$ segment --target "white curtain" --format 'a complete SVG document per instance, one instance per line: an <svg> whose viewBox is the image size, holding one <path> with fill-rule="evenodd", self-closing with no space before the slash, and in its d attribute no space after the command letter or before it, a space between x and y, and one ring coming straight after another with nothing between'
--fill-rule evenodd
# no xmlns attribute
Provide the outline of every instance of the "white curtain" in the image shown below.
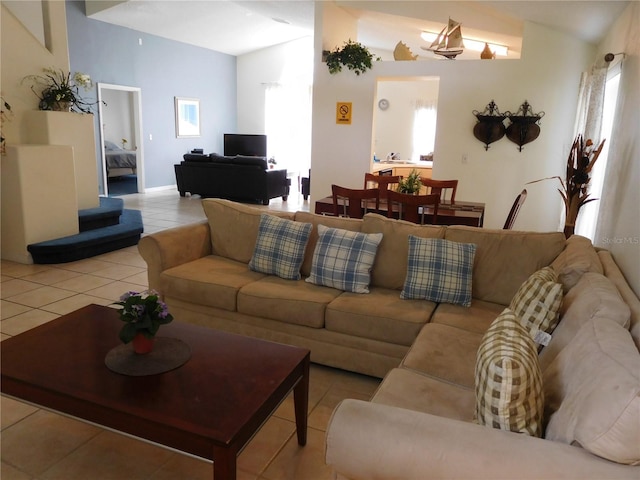
<svg viewBox="0 0 640 480"><path fill-rule="evenodd" d="M289 174L307 174L310 167L311 124L311 89L309 85L301 84L267 84L265 92L265 130L268 140L268 155L276 160L278 169L286 168Z"/></svg>
<svg viewBox="0 0 640 480"><path fill-rule="evenodd" d="M574 137L581 133L584 139L591 139L596 147L601 140L603 112L605 100L605 90L607 79L608 64L603 66L594 65L590 72L583 72L580 85L578 108L574 130ZM576 223L575 233L593 239L595 233L595 229L598 212L598 201L589 203L581 208ZM591 173L591 180L589 190L591 198L598 198L604 179L604 167L606 163L606 152L603 151Z"/></svg>
<svg viewBox="0 0 640 480"><path fill-rule="evenodd" d="M435 100L427 100L419 99L414 102L415 106L413 128L413 135L411 161L419 161L421 155L425 155L433 153L435 145L435 139L437 115L437 106Z"/></svg>
<svg viewBox="0 0 640 480"><path fill-rule="evenodd" d="M580 86L578 108L574 130L574 135L582 134L585 139L590 138L597 144L600 139L604 101L605 86L607 78L608 65L602 66L594 65L590 72L583 72L581 79Z"/></svg>

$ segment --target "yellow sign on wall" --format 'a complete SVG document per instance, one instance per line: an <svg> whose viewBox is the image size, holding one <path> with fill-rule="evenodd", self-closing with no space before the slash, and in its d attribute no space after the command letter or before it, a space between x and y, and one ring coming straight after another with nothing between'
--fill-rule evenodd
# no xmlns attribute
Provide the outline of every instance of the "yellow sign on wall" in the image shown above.
<svg viewBox="0 0 640 480"><path fill-rule="evenodd" d="M336 107L336 123L341 124L350 125L352 117L352 102L337 102Z"/></svg>

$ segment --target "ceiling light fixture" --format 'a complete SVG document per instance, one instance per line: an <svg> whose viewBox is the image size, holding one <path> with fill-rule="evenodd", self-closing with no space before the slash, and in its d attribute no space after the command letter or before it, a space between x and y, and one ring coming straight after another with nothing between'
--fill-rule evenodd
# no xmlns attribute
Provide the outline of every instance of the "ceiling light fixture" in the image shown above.
<svg viewBox="0 0 640 480"><path fill-rule="evenodd" d="M485 46L485 43L488 43L489 47L496 55L503 56L507 56L508 52L508 48L507 46L471 39L464 36L463 40L465 48L471 50L475 51L482 52ZM427 42L433 42L437 38L438 34L431 32L423 31L421 34L421 38Z"/></svg>

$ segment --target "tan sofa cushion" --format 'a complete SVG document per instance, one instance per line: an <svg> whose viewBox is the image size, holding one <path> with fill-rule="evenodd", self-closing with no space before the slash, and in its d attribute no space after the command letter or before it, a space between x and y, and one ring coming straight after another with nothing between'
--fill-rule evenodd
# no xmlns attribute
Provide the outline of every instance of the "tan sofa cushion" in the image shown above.
<svg viewBox="0 0 640 480"><path fill-rule="evenodd" d="M383 238L379 246L377 255L371 275L371 285L399 290L403 287L407 271L409 246L408 239L409 234L422 238L444 238L446 227L441 226L419 225L408 222L387 218L377 214L365 214L362 224L362 233L383 233Z"/></svg>
<svg viewBox="0 0 640 480"><path fill-rule="evenodd" d="M389 405L448 418L470 422L472 420L475 397L473 390L458 386L402 368L395 368L388 373L374 395L371 401L375 403Z"/></svg>
<svg viewBox="0 0 640 480"><path fill-rule="evenodd" d="M542 387L542 376L538 362L537 350L531 336L511 310L507 308L492 324L486 332L478 349L475 371L476 417L479 424L503 430L527 434L539 437L542 433L542 424L544 408L544 399Z"/></svg>
<svg viewBox="0 0 640 480"><path fill-rule="evenodd" d="M223 257L210 255L166 270L160 274L160 288L167 296L200 305L206 305L232 311L236 310L237 293L241 287L265 277L266 275L249 270L247 264L239 262Z"/></svg>
<svg viewBox="0 0 640 480"><path fill-rule="evenodd" d="M331 288L314 285L302 280L287 280L274 276L266 276L260 280L246 285L238 292L238 313L281 321L287 323L323 329L326 306L343 292Z"/></svg>
<svg viewBox="0 0 640 480"><path fill-rule="evenodd" d="M541 368L543 373L551 362L558 354L575 336L581 327L592 318L598 321L609 319L613 320L628 329L630 318L630 311L628 306L621 298L616 288L609 279L602 275L595 273L585 273L576 285L565 295L561 310L560 322L553 333L549 345L543 348L539 356Z"/></svg>
<svg viewBox="0 0 640 480"><path fill-rule="evenodd" d="M478 348L482 340L482 334L467 331L446 325L429 323L422 329L402 363L403 367L440 379L446 382L470 389L474 388L474 367Z"/></svg>
<svg viewBox="0 0 640 480"><path fill-rule="evenodd" d="M376 287L372 287L369 294L364 296L359 294L346 292L339 296L327 306L325 321L325 329L376 340L410 346L422 328L429 320L436 307L436 303L420 300L401 300L397 290L384 289Z"/></svg>
<svg viewBox="0 0 640 480"><path fill-rule="evenodd" d="M477 245L473 270L473 283L472 290L474 298L504 305L508 305L519 287L531 274L552 262L564 248L565 240L564 234L560 232L542 233L505 230L494 230L462 226L449 226L445 233L445 239L463 243L473 243Z"/></svg>
<svg viewBox="0 0 640 480"><path fill-rule="evenodd" d="M636 348L628 330L613 321L605 319L599 321L591 320L585 324L562 352L558 355L544 375L544 380L550 417L546 432L547 439L581 446L591 452L612 461L625 464L640 464L640 354Z"/></svg>
<svg viewBox="0 0 640 480"><path fill-rule="evenodd" d="M317 226L321 224L329 227L358 232L361 230L362 220L343 217L337 217L321 215L298 211L295 214L295 220L301 222L311 223L313 226L305 252L304 260L301 269L302 275L306 277L310 275L315 247L317 243L319 235Z"/></svg>
<svg viewBox="0 0 640 480"><path fill-rule="evenodd" d="M637 347L640 351L640 300L630 287L621 271L615 262L611 254L608 250L599 250L598 255L603 267L605 274L612 282L616 287L621 296L630 309L630 324L629 329Z"/></svg>
<svg viewBox="0 0 640 480"><path fill-rule="evenodd" d="M259 229L260 217L264 210L223 199L202 199L203 209L208 220L211 231L212 250L214 254L248 264L252 257L254 250ZM268 214L292 220L294 219L294 213L269 211Z"/></svg>
<svg viewBox="0 0 640 480"><path fill-rule="evenodd" d="M455 327L474 333L484 334L488 328L498 315L504 310L505 306L499 304L473 299L470 307L466 307L450 304L439 304L432 318L431 323L438 323Z"/></svg>
<svg viewBox="0 0 640 480"><path fill-rule="evenodd" d="M577 284L583 274L587 272L593 272L603 274L603 267L594 248L590 239L577 235L572 235L566 242L565 248L552 263L551 265L558 274L560 281L563 285L564 293L567 293L571 288Z"/></svg>

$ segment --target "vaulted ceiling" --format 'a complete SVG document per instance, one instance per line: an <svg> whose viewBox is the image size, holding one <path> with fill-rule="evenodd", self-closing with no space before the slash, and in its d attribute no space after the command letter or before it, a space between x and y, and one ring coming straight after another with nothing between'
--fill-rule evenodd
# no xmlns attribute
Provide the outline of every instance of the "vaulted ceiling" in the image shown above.
<svg viewBox="0 0 640 480"><path fill-rule="evenodd" d="M371 48L391 51L400 39L407 43L415 53L425 54L420 47L427 44L418 38L421 30L439 31L451 17L462 23L465 33L474 38L509 45L522 29L522 21L532 21L566 32L581 40L593 43L599 42L629 1L604 0L584 1L552 1L540 0L518 1L375 1L361 0L347 1L337 0L335 4L348 10L358 21L358 41ZM128 1L114 1L86 2L87 15L91 18L233 55L239 55L312 34L314 25L314 2L306 0L217 0L213 1L173 0L132 0Z"/></svg>

